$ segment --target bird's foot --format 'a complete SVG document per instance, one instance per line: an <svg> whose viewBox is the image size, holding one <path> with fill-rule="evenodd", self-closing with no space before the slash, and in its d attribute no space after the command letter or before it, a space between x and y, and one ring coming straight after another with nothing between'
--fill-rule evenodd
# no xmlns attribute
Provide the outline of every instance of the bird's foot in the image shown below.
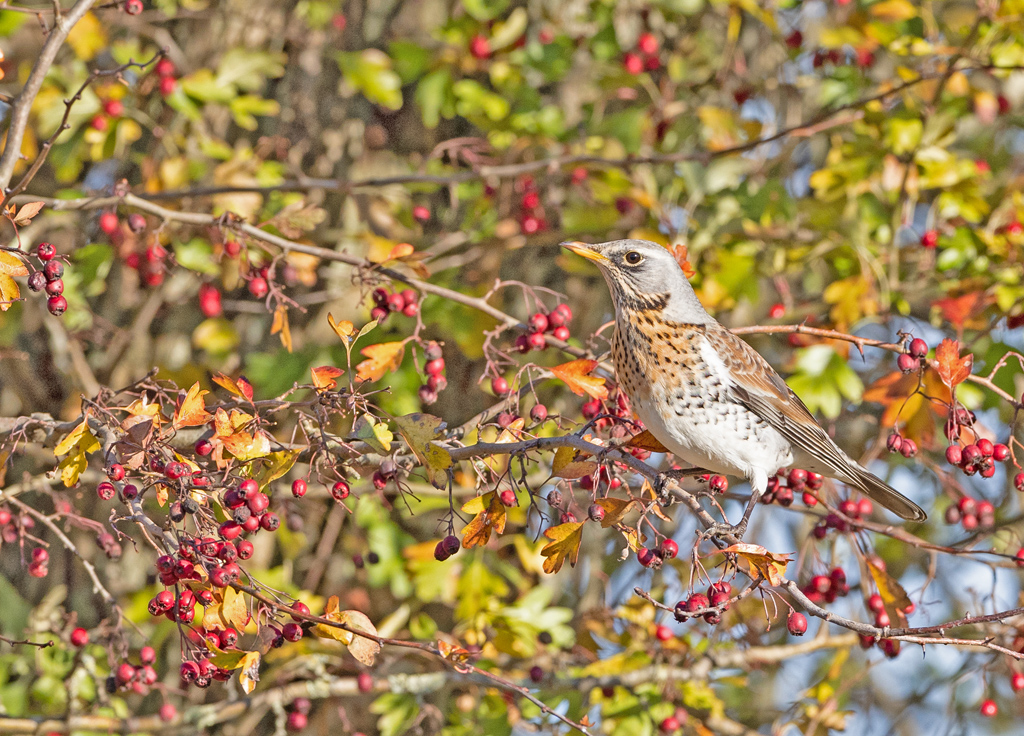
<svg viewBox="0 0 1024 736"><path fill-rule="evenodd" d="M655 480L654 485L654 489L661 505L668 505L674 501L673 497L670 491L670 481L677 483L685 478L708 474L708 471L700 468L689 468L687 469L670 469L659 474Z"/></svg>
<svg viewBox="0 0 1024 736"><path fill-rule="evenodd" d="M734 525L724 522L715 523L703 530L699 535L702 540L706 539L714 541L719 540L729 541L728 538L731 537L741 541L747 527L748 519L746 515L740 522Z"/></svg>

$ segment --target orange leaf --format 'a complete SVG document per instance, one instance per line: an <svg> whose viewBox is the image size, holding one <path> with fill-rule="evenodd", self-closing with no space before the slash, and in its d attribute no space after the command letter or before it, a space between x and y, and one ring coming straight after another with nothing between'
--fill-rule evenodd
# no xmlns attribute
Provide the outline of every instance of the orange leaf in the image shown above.
<svg viewBox="0 0 1024 736"><path fill-rule="evenodd" d="M969 320L983 312L992 301L992 297L981 291L975 291L956 297L947 297L935 302L933 306L938 307L944 319L951 323L961 330Z"/></svg>
<svg viewBox="0 0 1024 736"><path fill-rule="evenodd" d="M208 422L212 416L205 410L204 397L209 391L200 389L198 380L189 390L175 413L172 424L175 429L200 426Z"/></svg>
<svg viewBox="0 0 1024 736"><path fill-rule="evenodd" d="M352 322L347 320L336 321L331 313L328 313L328 322L332 329L339 338L346 342L354 333L354 326Z"/></svg>
<svg viewBox="0 0 1024 736"><path fill-rule="evenodd" d="M741 543L719 550L720 553L733 553L745 560L752 568L773 586L781 585L787 565L790 561L788 555L774 553L759 545Z"/></svg>
<svg viewBox="0 0 1024 736"><path fill-rule="evenodd" d="M626 442L624 446L644 449L656 453L666 453L670 451L649 431L645 429Z"/></svg>
<svg viewBox="0 0 1024 736"><path fill-rule="evenodd" d="M337 385L336 378L344 374L344 370L331 366L320 366L322 367L311 368L313 383L317 391L329 390L334 389Z"/></svg>
<svg viewBox="0 0 1024 736"><path fill-rule="evenodd" d="M275 310L273 317L271 329L271 334L276 334L280 333L280 339L287 352L292 353L292 341L288 316L288 309L283 304L279 304Z"/></svg>
<svg viewBox="0 0 1024 736"><path fill-rule="evenodd" d="M467 513L476 513L475 518L468 523L463 531L463 547L468 548L486 545L489 540L492 529L499 535L503 532L506 521L506 508L501 502L497 492L494 491L472 499L462 506L462 510Z"/></svg>
<svg viewBox="0 0 1024 736"><path fill-rule="evenodd" d="M606 379L589 375L598 365L597 361L588 359L578 359L549 369L554 376L566 383L573 392L578 395L588 394L592 397L601 400L608 398L608 390L604 385Z"/></svg>
<svg viewBox="0 0 1024 736"><path fill-rule="evenodd" d="M396 260L401 259L410 255L415 251L412 245L408 243L400 243L395 245L387 255L386 260Z"/></svg>
<svg viewBox="0 0 1024 736"><path fill-rule="evenodd" d="M687 245L678 244L669 248L683 271L687 279L691 279L696 273L689 261L687 257Z"/></svg>
<svg viewBox="0 0 1024 736"><path fill-rule="evenodd" d="M15 225L22 226L29 224L34 217L41 211L45 203L40 201L26 203L21 206L14 218Z"/></svg>
<svg viewBox="0 0 1024 736"><path fill-rule="evenodd" d="M5 274L13 277L22 276L27 276L29 272L23 261L12 253L4 251L0 251L0 274Z"/></svg>
<svg viewBox="0 0 1024 736"><path fill-rule="evenodd" d="M548 573L554 573L561 569L566 559L569 559L570 566L574 567L578 559L582 538L582 528L585 522L570 522L555 526L545 530L544 535L552 540L541 549L541 555L546 558L543 564L544 571Z"/></svg>
<svg viewBox="0 0 1024 736"><path fill-rule="evenodd" d="M367 358L356 366L357 376L360 381L376 381L383 377L386 372L397 370L404 357L404 342L390 342L367 346L361 350L361 354Z"/></svg>
<svg viewBox="0 0 1024 736"><path fill-rule="evenodd" d="M236 396L252 402L253 392L252 386L244 376L241 376L237 379L233 379L222 373L217 373L212 377L212 381Z"/></svg>
<svg viewBox="0 0 1024 736"><path fill-rule="evenodd" d="M958 341L947 338L942 341L936 350L937 370L944 384L953 389L965 380L970 375L973 364L973 354L968 354L961 359L960 354L960 345Z"/></svg>

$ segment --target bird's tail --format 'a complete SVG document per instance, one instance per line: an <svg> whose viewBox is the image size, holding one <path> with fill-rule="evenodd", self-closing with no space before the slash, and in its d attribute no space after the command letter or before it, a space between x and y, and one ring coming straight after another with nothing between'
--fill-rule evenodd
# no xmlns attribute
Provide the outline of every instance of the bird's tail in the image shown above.
<svg viewBox="0 0 1024 736"><path fill-rule="evenodd" d="M851 477L844 479L851 485L857 488L870 498L902 518L911 521L923 521L928 517L923 509L862 467L855 463L850 463L850 467L843 469L848 471Z"/></svg>

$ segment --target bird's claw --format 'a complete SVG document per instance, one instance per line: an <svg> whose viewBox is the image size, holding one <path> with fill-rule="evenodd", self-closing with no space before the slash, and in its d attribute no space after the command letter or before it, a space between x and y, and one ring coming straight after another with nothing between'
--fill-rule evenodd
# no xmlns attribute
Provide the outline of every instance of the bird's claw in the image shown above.
<svg viewBox="0 0 1024 736"><path fill-rule="evenodd" d="M702 539L715 540L731 537L742 539L747 527L747 519L745 518L735 525L725 522L715 523L703 530L700 534Z"/></svg>

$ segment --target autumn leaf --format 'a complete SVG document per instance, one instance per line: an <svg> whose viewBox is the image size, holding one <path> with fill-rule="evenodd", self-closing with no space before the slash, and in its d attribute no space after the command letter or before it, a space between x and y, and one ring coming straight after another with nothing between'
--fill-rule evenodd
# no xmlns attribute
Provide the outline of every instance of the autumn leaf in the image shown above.
<svg viewBox="0 0 1024 736"><path fill-rule="evenodd" d="M83 417L82 421L68 433L54 449L54 454L58 456L66 455L58 465L61 475L62 481L66 487L74 486L78 481L81 474L86 468L88 464L86 455L98 451L101 446L99 441L91 432L88 427L87 420Z"/></svg>
<svg viewBox="0 0 1024 736"><path fill-rule="evenodd" d="M375 640L364 637L342 628L317 623L311 630L315 635L341 642L347 646L350 652L358 661L367 666L372 666L381 647ZM368 617L361 612L353 610L339 611L339 596L331 596L328 600L322 618L337 622L350 629L377 636L377 630Z"/></svg>
<svg viewBox="0 0 1024 736"><path fill-rule="evenodd" d="M387 255L386 260L398 260L406 257L410 255L414 252L414 247L408 243L397 243Z"/></svg>
<svg viewBox="0 0 1024 736"><path fill-rule="evenodd" d="M344 370L331 366L319 366L321 367L311 368L311 372L313 384L318 393L336 388L338 382L334 380L344 374Z"/></svg>
<svg viewBox="0 0 1024 736"><path fill-rule="evenodd" d="M433 440L441 434L446 424L440 418L427 414L415 413L396 418L395 423L399 431L420 463L426 468L431 483L440 475L444 475L453 464L449 451Z"/></svg>
<svg viewBox="0 0 1024 736"><path fill-rule="evenodd" d="M17 211L14 217L14 224L18 226L23 226L28 225L31 221L42 209L46 204L40 201L24 203Z"/></svg>
<svg viewBox="0 0 1024 736"><path fill-rule="evenodd" d="M364 414L356 419L352 429L352 436L367 443L376 453L383 454L390 452L393 439L393 434L389 429L386 422L378 422L372 415Z"/></svg>
<svg viewBox="0 0 1024 736"><path fill-rule="evenodd" d="M605 379L589 375L598 365L597 361L588 359L578 359L549 369L554 376L566 383L572 392L578 395L588 394L592 397L601 400L608 398L608 391L605 385Z"/></svg>
<svg viewBox="0 0 1024 736"><path fill-rule="evenodd" d="M692 279L696 272L688 260L688 250L686 245L680 244L670 247L670 252L672 253L687 279Z"/></svg>
<svg viewBox="0 0 1024 736"><path fill-rule="evenodd" d="M754 571L769 582L773 586L781 585L787 565L790 561L788 555L770 552L763 546L745 543L741 543L719 550L720 553L732 553L745 560Z"/></svg>
<svg viewBox="0 0 1024 736"><path fill-rule="evenodd" d="M506 507L501 502L497 492L493 491L471 499L461 507L463 512L477 514L463 529L463 547L468 548L486 545L490 538L492 528L498 535L503 532L506 521Z"/></svg>
<svg viewBox="0 0 1024 736"><path fill-rule="evenodd" d="M968 354L961 359L960 354L960 345L958 341L947 338L941 342L936 351L937 369L940 377L945 385L952 389L964 381L971 373L973 365L973 354Z"/></svg>
<svg viewBox="0 0 1024 736"><path fill-rule="evenodd" d="M205 409L204 397L210 391L200 389L198 380L189 390L174 415L172 425L175 430L187 427L201 426L207 423L212 416Z"/></svg>
<svg viewBox="0 0 1024 736"><path fill-rule="evenodd" d="M214 599L212 603L204 608L203 627L207 629L222 629L231 627L241 631L246 625L250 618L243 595L230 586L213 592Z"/></svg>
<svg viewBox="0 0 1024 736"><path fill-rule="evenodd" d="M259 681L259 670L260 656L259 652L252 651L245 654L239 666L239 682L243 690L246 694L250 694L255 687L255 683Z"/></svg>
<svg viewBox="0 0 1024 736"><path fill-rule="evenodd" d="M633 507L637 505L636 500L629 500L612 497L604 497L606 498L597 499L595 503L605 511L605 515L601 522L602 528L608 528L618 524Z"/></svg>
<svg viewBox="0 0 1024 736"><path fill-rule="evenodd" d="M233 379L222 373L218 373L213 376L211 380L218 385L227 390L232 394L251 402L253 395L252 385L245 378L241 376L237 379Z"/></svg>
<svg viewBox="0 0 1024 736"><path fill-rule="evenodd" d="M631 437L623 446L630 447L642 449L655 453L666 453L670 451L647 429Z"/></svg>
<svg viewBox="0 0 1024 736"><path fill-rule="evenodd" d="M219 407L214 417L215 439L221 443L234 457L243 462L268 455L271 449L269 439L263 431L258 429L250 433L246 428L254 421L252 416L233 408L230 413Z"/></svg>
<svg viewBox="0 0 1024 736"><path fill-rule="evenodd" d="M546 558L543 564L544 571L550 574L559 571L568 557L570 566L574 567L578 559L582 538L582 528L585 522L570 522L548 528L543 534L551 540L541 550L541 555Z"/></svg>
<svg viewBox="0 0 1024 736"><path fill-rule="evenodd" d="M4 274L13 277L27 276L29 272L23 261L12 253L5 251L0 251L0 274Z"/></svg>
<svg viewBox="0 0 1024 736"><path fill-rule="evenodd" d="M262 488L266 487L269 483L285 475L291 468L301 453L301 450L282 450L269 454L260 461L260 468L251 474L252 479L257 481L258 485Z"/></svg>
<svg viewBox="0 0 1024 736"><path fill-rule="evenodd" d="M571 447L566 446L557 448L552 465L552 474L557 477L573 480L593 474L600 467L597 462L578 459L583 453Z"/></svg>
<svg viewBox="0 0 1024 736"><path fill-rule="evenodd" d="M376 381L381 379L387 372L397 370L404 357L404 342L389 342L368 346L360 351L367 359L359 363L356 367L358 379L362 381Z"/></svg>
<svg viewBox="0 0 1024 736"><path fill-rule="evenodd" d="M905 590L898 581L891 576L880 566L868 559L866 565L877 587L886 611L890 618L891 625L900 626L905 625L906 620L905 610L911 607L912 603Z"/></svg>
<svg viewBox="0 0 1024 736"><path fill-rule="evenodd" d="M283 304L279 304L274 311L270 334L280 334L281 343L288 353L292 352L293 348L288 317L288 309Z"/></svg>
<svg viewBox="0 0 1024 736"><path fill-rule="evenodd" d="M457 665L464 664L469 661L471 654L468 650L462 647L457 644L453 644L443 639L437 639L437 645L438 653L445 659L452 662Z"/></svg>
<svg viewBox="0 0 1024 736"><path fill-rule="evenodd" d="M970 322L984 311L995 298L982 291L975 291L956 297L947 297L936 301L933 306L938 308L943 318L961 330Z"/></svg>
<svg viewBox="0 0 1024 736"><path fill-rule="evenodd" d="M880 423L884 426L894 426L902 422L904 427L903 434L924 446L928 445L935 434L937 417L946 415L942 402L948 402L951 398L949 389L943 384L936 370L926 368L923 377L923 392L915 392L918 387L918 376L914 374L903 374L898 370L880 378L863 392L863 400L880 403L885 407ZM929 401L925 395L939 400Z"/></svg>
<svg viewBox="0 0 1024 736"><path fill-rule="evenodd" d="M329 324L334 332L343 342L347 342L352 336L354 332L354 326L352 322L347 320L336 321L331 313L328 313L327 319Z"/></svg>
<svg viewBox="0 0 1024 736"><path fill-rule="evenodd" d="M13 303L20 299L20 288L17 282L11 277L4 273L0 273L0 311L6 311L12 307Z"/></svg>

